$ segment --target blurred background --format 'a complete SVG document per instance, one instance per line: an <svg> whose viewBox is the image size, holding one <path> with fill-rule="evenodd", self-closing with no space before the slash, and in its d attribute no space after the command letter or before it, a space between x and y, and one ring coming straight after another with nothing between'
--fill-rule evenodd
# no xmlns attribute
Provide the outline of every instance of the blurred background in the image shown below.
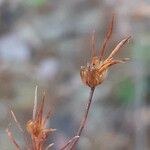
<svg viewBox="0 0 150 150"><path fill-rule="evenodd" d="M46 96L46 105L45 110L52 109L52 114L48 126L58 130L50 136L47 143L55 143L52 149L57 150L71 137L75 135L83 115L89 94L89 88L82 84L79 73L80 66L85 64L90 60L91 50L91 36L94 29L96 31L97 49L104 39L112 13L116 13L116 20L112 39L107 49L106 57L120 40L130 35L132 36L131 42L125 45L121 52L117 54L117 58L127 57L131 58L130 62L112 67L109 72L107 79L95 91L93 102L86 127L78 145L78 150L150 150L150 66L150 0L128 0L124 1L120 0L0 0L0 150L13 150L15 149L5 133L7 126L12 131L17 141L23 146L24 142L10 114L10 108L13 109L20 123L25 128L27 121L31 119L32 115L35 85L38 85L38 100L39 102L45 90Z"/></svg>

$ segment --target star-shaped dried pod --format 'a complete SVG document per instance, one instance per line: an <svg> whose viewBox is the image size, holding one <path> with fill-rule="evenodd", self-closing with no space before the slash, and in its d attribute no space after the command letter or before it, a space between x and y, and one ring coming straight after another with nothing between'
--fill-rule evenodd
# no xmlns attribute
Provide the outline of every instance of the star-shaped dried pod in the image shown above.
<svg viewBox="0 0 150 150"><path fill-rule="evenodd" d="M85 84L91 88L94 88L103 82L106 76L108 70L110 66L120 63L122 63L128 60L129 60L129 58L125 58L118 60L113 58L116 53L123 47L123 45L129 41L130 37L130 36L124 39L120 42L117 45L112 51L108 57L104 61L103 57L106 49L107 44L111 37L114 23L114 16L113 16L110 23L106 37L103 42L102 46L100 49L100 54L98 57L96 54L95 34L96 33L93 33L92 40L92 56L91 61L89 64L88 62L86 66L81 66L80 73L81 78L84 84Z"/></svg>

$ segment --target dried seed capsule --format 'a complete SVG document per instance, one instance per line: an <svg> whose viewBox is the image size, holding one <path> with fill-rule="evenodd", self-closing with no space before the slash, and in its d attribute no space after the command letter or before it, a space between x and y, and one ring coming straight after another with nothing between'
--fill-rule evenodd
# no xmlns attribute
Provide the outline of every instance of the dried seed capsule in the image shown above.
<svg viewBox="0 0 150 150"><path fill-rule="evenodd" d="M124 58L120 60L113 59L113 57L120 49L130 38L131 37L128 37L124 39L120 42L118 44L113 50L109 56L104 60L102 60L103 58L104 53L108 42L111 36L113 27L114 17L112 17L112 20L108 31L105 39L103 43L102 48L100 48L100 57L96 56L95 36L93 33L92 40L92 58L91 63L87 63L87 65L85 66L81 66L80 73L81 78L83 82L83 83L92 88L96 87L97 86L103 82L107 74L107 72L110 66L120 63L122 63L128 60L128 58Z"/></svg>

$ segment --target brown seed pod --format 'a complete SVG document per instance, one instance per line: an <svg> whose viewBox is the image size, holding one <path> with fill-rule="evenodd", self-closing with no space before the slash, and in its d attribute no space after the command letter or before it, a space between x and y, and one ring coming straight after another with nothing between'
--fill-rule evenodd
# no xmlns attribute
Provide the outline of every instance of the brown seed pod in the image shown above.
<svg viewBox="0 0 150 150"><path fill-rule="evenodd" d="M83 82L87 85L92 88L93 87L95 87L103 82L103 80L104 80L107 73L107 69L104 69L101 73L100 70L101 66L101 62L100 62L98 57L96 56L92 58L95 60L92 64L87 64L87 66L81 66L80 73L81 78ZM94 66L93 64L94 62Z"/></svg>

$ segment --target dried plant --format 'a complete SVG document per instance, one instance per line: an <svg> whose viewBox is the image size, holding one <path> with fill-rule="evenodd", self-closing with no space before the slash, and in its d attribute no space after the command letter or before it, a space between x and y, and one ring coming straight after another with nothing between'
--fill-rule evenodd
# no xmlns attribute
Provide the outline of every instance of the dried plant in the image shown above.
<svg viewBox="0 0 150 150"><path fill-rule="evenodd" d="M116 64L123 63L130 59L126 58L119 59L114 59L115 54L129 41L130 37L130 36L124 39L120 42L117 45L106 59L104 59L104 54L106 50L107 45L111 37L114 23L114 16L113 16L107 32L106 36L100 49L99 48L100 53L98 57L96 54L95 33L93 33L92 40L92 54L91 61L89 64L88 62L86 66L81 66L80 73L81 78L84 84L90 87L90 93L85 113L82 120L79 128L76 135L71 139L59 150L63 150L68 149L70 150L75 149L77 142L78 142L83 130L85 126L88 115L91 105L94 92L96 87L102 83L105 79L109 68L110 67ZM44 144L47 139L49 134L56 130L51 128L46 128L46 124L48 120L50 117L50 110L45 117L43 115L45 98L44 94L41 103L37 110L37 88L36 86L35 93L34 106L33 110L32 119L27 122L26 127L28 132L31 137L31 144L25 135L25 131L21 128L20 124L17 119L13 111L11 109L11 114L19 130L22 134L26 143L26 150L47 150L52 147L54 143L50 144L46 147L44 147ZM8 130L10 129L6 129L7 134L9 138L12 142L17 150L21 150L20 146L13 136L13 134Z"/></svg>
<svg viewBox="0 0 150 150"><path fill-rule="evenodd" d="M36 85L35 92L34 105L33 110L32 119L27 122L26 127L29 134L31 138L30 142L26 135L25 131L23 130L13 111L11 109L11 115L15 122L24 139L25 143L25 149L28 150L47 150L53 146L55 144L53 143L49 144L46 148L44 145L44 144L47 139L49 134L57 130L56 129L48 128L46 128L46 126L47 122L50 117L51 113L51 111L48 111L47 115L44 118L43 114L44 110L45 94L43 94L43 96L40 106L39 104L39 108L37 108L37 87ZM12 132L9 131L9 129L6 129L6 132L9 138L12 142L17 150L21 150L24 148L21 148L21 147L15 139L12 133ZM67 142L60 150L63 150L70 145L77 139L79 138L79 136L75 136Z"/></svg>
<svg viewBox="0 0 150 150"><path fill-rule="evenodd" d="M28 133L31 135L33 148L36 150L43 150L44 148L44 143L46 140L49 134L56 130L57 129L47 128L46 129L46 124L50 116L50 110L48 113L45 118L44 116L43 118L43 113L44 105L45 95L44 95L41 103L38 110L35 114L36 114L35 116L33 115L35 118L32 118L34 119L28 121L26 126L27 128ZM50 144L51 146L54 144Z"/></svg>
<svg viewBox="0 0 150 150"><path fill-rule="evenodd" d="M95 36L95 33L93 33L92 40L92 59L90 63L86 63L88 64L85 66L81 66L80 73L81 78L84 84L85 84L91 88L95 88L95 87L103 82L106 76L108 70L110 66L120 63L122 63L128 60L128 58L124 58L120 60L117 60L113 58L114 56L120 49L130 38L131 37L128 37L124 39L114 48L109 56L104 61L103 59L104 53L106 49L107 44L111 36L114 22L114 17L112 17L112 20L106 37L103 43L101 48L100 49L100 55L98 56L96 56Z"/></svg>
<svg viewBox="0 0 150 150"><path fill-rule="evenodd" d="M85 125L87 119L91 104L95 88L99 85L105 80L106 76L107 73L110 66L120 63L124 63L125 61L129 60L129 58L125 58L118 60L113 58L116 53L121 49L123 45L129 41L130 37L130 36L124 39L120 42L117 45L112 51L109 56L105 59L104 58L103 59L106 48L106 47L111 37L113 29L114 21L114 15L111 20L111 22L109 26L108 31L102 45L99 50L100 52L99 56L96 55L95 33L93 33L92 40L92 54L91 61L89 64L88 62L86 66L81 66L80 73L81 78L84 84L90 87L90 94L87 106L85 112L85 113L81 122L80 127L78 130L77 135L78 136L80 137ZM72 145L69 149L71 150L74 149L79 139L79 137Z"/></svg>
<svg viewBox="0 0 150 150"><path fill-rule="evenodd" d="M25 134L25 131L21 128L20 124L17 119L13 111L11 109L11 114L13 118L16 123L18 128L21 132L25 140L26 144L26 149L29 150L47 150L54 145L53 144L53 143L48 145L47 147L44 147L44 144L47 139L49 134L56 130L57 129L47 128L46 129L46 124L48 120L50 117L51 112L50 110L44 118L43 114L44 108L45 97L45 93L43 96L41 104L40 103L38 110L37 107L37 86L35 92L34 106L33 111L33 115L32 119L27 122L26 127L29 134L31 137L32 141L30 144ZM15 139L12 134L9 130L10 129L6 129L7 134L9 138L12 142L16 148L16 150L21 150L21 148Z"/></svg>

